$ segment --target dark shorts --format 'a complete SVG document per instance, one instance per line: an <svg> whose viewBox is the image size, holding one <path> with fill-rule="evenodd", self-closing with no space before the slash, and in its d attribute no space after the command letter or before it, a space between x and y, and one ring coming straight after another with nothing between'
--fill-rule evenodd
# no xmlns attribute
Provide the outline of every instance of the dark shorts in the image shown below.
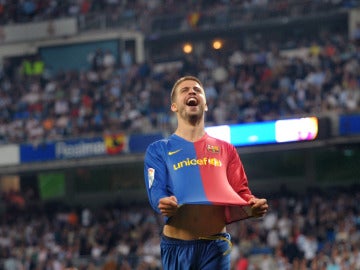
<svg viewBox="0 0 360 270"><path fill-rule="evenodd" d="M163 270L230 270L230 264L231 238L229 233L223 233L219 234L206 237L200 238L196 240L181 240L164 236L161 237L161 253Z"/></svg>

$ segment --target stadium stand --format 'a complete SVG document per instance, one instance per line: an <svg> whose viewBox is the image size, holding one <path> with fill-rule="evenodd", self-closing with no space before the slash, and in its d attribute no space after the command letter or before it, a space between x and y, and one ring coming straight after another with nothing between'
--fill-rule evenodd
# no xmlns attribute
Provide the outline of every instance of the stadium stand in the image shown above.
<svg viewBox="0 0 360 270"><path fill-rule="evenodd" d="M125 131L129 133L147 133L155 131L170 132L173 128L173 120L168 109L169 84L177 75L193 73L206 82L206 89L210 111L207 117L207 125L251 122L312 115L320 116L330 112L343 113L359 112L360 100L358 75L359 71L358 45L350 40L345 33L337 33L330 36L310 40L305 46L301 43L296 45L292 54L281 53L280 44L273 43L271 50L250 52L239 49L222 53L218 58L215 52L204 52L198 56L184 57L181 66L168 70L157 72L153 64L146 62L142 64L131 63L129 68L117 63L110 51L97 56L90 70L71 70L49 74L41 59L32 60L25 58L17 67L5 61L1 78L0 129L0 143L37 142L100 134L104 131Z"/></svg>
<svg viewBox="0 0 360 270"><path fill-rule="evenodd" d="M64 267L76 267L80 269L160 269L159 258L159 228L163 221L146 205L131 205L131 209L123 205L107 205L98 209L90 209L86 207L72 208L62 203L44 204L36 203L29 194L1 194L7 205L7 210L2 216L0 235L0 253L4 269L64 269ZM287 191L284 187L269 198L271 209L270 213L261 219L244 221L241 226L234 224L230 225L229 230L233 237L232 261L234 270L247 269L328 269L332 266L338 269L360 269L360 210L357 202L360 197L360 189L358 185L345 188L339 187L324 189L310 189L304 194ZM241 268L239 261L248 260L249 268Z"/></svg>
<svg viewBox="0 0 360 270"><path fill-rule="evenodd" d="M179 55L179 66L159 71L155 62L150 58L143 63L136 63L131 54L120 60L109 51L98 49L90 56L90 69L54 71L39 56L4 59L0 72L0 144L37 143L72 138L89 137L108 132L147 133L158 131L169 133L174 129L174 118L168 113L170 84L180 75L193 74L204 80L210 111L207 117L207 125L241 123L308 116L360 112L360 73L359 36L345 31L325 32L307 39L289 38L286 43L268 39L265 45L252 50L235 45L221 53L214 51L204 51L197 55ZM74 267L78 269L160 269L158 229L163 221L145 205L132 206L131 212L125 205L107 205L100 209L92 209L82 206L74 208L62 203L44 204L30 192L25 193L9 192L1 196L0 249L0 268L5 270L24 269L52 269L57 270ZM360 269L360 230L359 187L307 190L306 195L284 191L270 196L271 212L263 219L247 221L240 226L234 224L229 227L235 244L232 253L233 269L280 269ZM115 29L119 26L142 31L150 36L160 33L191 31L286 17L298 17L359 7L359 1L278 1L274 0L262 1L183 1L183 5L176 5L174 1L124 1L116 0L48 1L36 0L14 1L0 1L0 24L4 25L49 20L61 17L76 17L82 31L101 28ZM241 264L248 264L248 268L241 268ZM174 56L170 50L167 57Z"/></svg>
<svg viewBox="0 0 360 270"><path fill-rule="evenodd" d="M173 120L168 112L169 102L162 97L168 96L168 85L177 75L190 73L195 74L205 81L212 113L207 116L208 124L241 123L315 114L320 115L327 112L350 112L359 111L359 84L357 77L359 68L358 45L347 32L333 33L325 33L321 36L317 36L307 40L288 40L285 45L275 41L269 46L250 51L234 46L218 55L213 51L205 51L201 54L181 58L181 68L157 72L151 59L142 64L136 63L130 58L127 64L120 62L111 52L103 53L101 48L95 53L90 71L70 70L51 74L41 58L33 59L24 58L22 62L13 63L9 60L3 63L0 81L1 85L0 124L0 143L34 142L53 140L99 133L102 131L118 129L129 132L149 133L154 130L171 131ZM2 4L4 12L9 16L4 23L17 22L21 20L33 20L48 19L48 16L80 16L83 5L92 7L85 9L95 12L110 11L115 6L128 11L120 14L133 13L139 18L142 11L149 10L150 14L155 15L151 32L157 32L156 25L174 25L165 21L164 14L175 12L172 1L144 1L125 2L117 1L29 1ZM238 16L244 20L249 17L253 20L266 19L271 16L293 15L295 9L302 14L309 10L313 13L351 6L352 1L318 2L307 1L299 11L299 2L292 3L275 1L203 1L199 7L203 20L208 21L210 16L220 16L225 8L238 9L254 12L252 16ZM292 45L292 53L283 51L288 44ZM194 7L191 0L184 7ZM199 20L198 27L202 28L205 23ZM174 30L179 29L180 25L175 25ZM182 21L188 17L183 14ZM222 24L215 21L214 25Z"/></svg>

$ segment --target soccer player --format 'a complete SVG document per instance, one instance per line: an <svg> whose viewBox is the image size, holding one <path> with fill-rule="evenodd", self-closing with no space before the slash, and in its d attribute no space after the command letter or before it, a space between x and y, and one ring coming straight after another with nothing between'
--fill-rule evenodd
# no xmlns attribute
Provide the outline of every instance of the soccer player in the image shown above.
<svg viewBox="0 0 360 270"><path fill-rule="evenodd" d="M144 163L145 182L150 203L154 210L163 215L165 219L165 224L162 230L161 241L161 253L163 269L180 270L230 270L231 236L226 231L226 225L239 220L252 217L261 217L267 212L268 206L266 199L255 197L250 190L244 168L235 147L229 143L209 136L205 130L205 114L208 109L204 89L202 83L198 78L191 76L185 76L176 81L171 92L171 111L175 113L178 121L176 131L169 138L157 141L149 145L146 151Z"/></svg>

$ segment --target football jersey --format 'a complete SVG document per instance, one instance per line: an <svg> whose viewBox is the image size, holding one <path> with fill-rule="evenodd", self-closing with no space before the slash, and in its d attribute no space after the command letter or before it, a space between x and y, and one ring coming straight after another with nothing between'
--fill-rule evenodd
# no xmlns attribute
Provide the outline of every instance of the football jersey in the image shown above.
<svg viewBox="0 0 360 270"><path fill-rule="evenodd" d="M202 204L225 205L225 221L227 224L238 220L250 217L250 208L248 203L249 199L254 197L251 192L248 186L248 182L243 165L235 148L232 144L215 138L205 134L202 138L195 142L190 142L173 133L169 138L157 141L149 145L146 151L144 162L144 170L145 182L150 203L153 209L159 213L158 204L161 198L174 195L177 199L179 205L188 204Z"/></svg>

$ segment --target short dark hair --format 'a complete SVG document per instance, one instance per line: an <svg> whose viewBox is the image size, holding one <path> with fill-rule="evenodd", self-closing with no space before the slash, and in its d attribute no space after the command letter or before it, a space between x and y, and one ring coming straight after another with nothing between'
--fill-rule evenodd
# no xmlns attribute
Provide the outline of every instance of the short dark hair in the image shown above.
<svg viewBox="0 0 360 270"><path fill-rule="evenodd" d="M179 84L184 81L191 80L192 80L196 82L203 88L203 85L201 81L197 77L189 75L182 77L177 80L174 84L172 88L170 96L171 100L171 102L173 102L175 97L175 91Z"/></svg>

